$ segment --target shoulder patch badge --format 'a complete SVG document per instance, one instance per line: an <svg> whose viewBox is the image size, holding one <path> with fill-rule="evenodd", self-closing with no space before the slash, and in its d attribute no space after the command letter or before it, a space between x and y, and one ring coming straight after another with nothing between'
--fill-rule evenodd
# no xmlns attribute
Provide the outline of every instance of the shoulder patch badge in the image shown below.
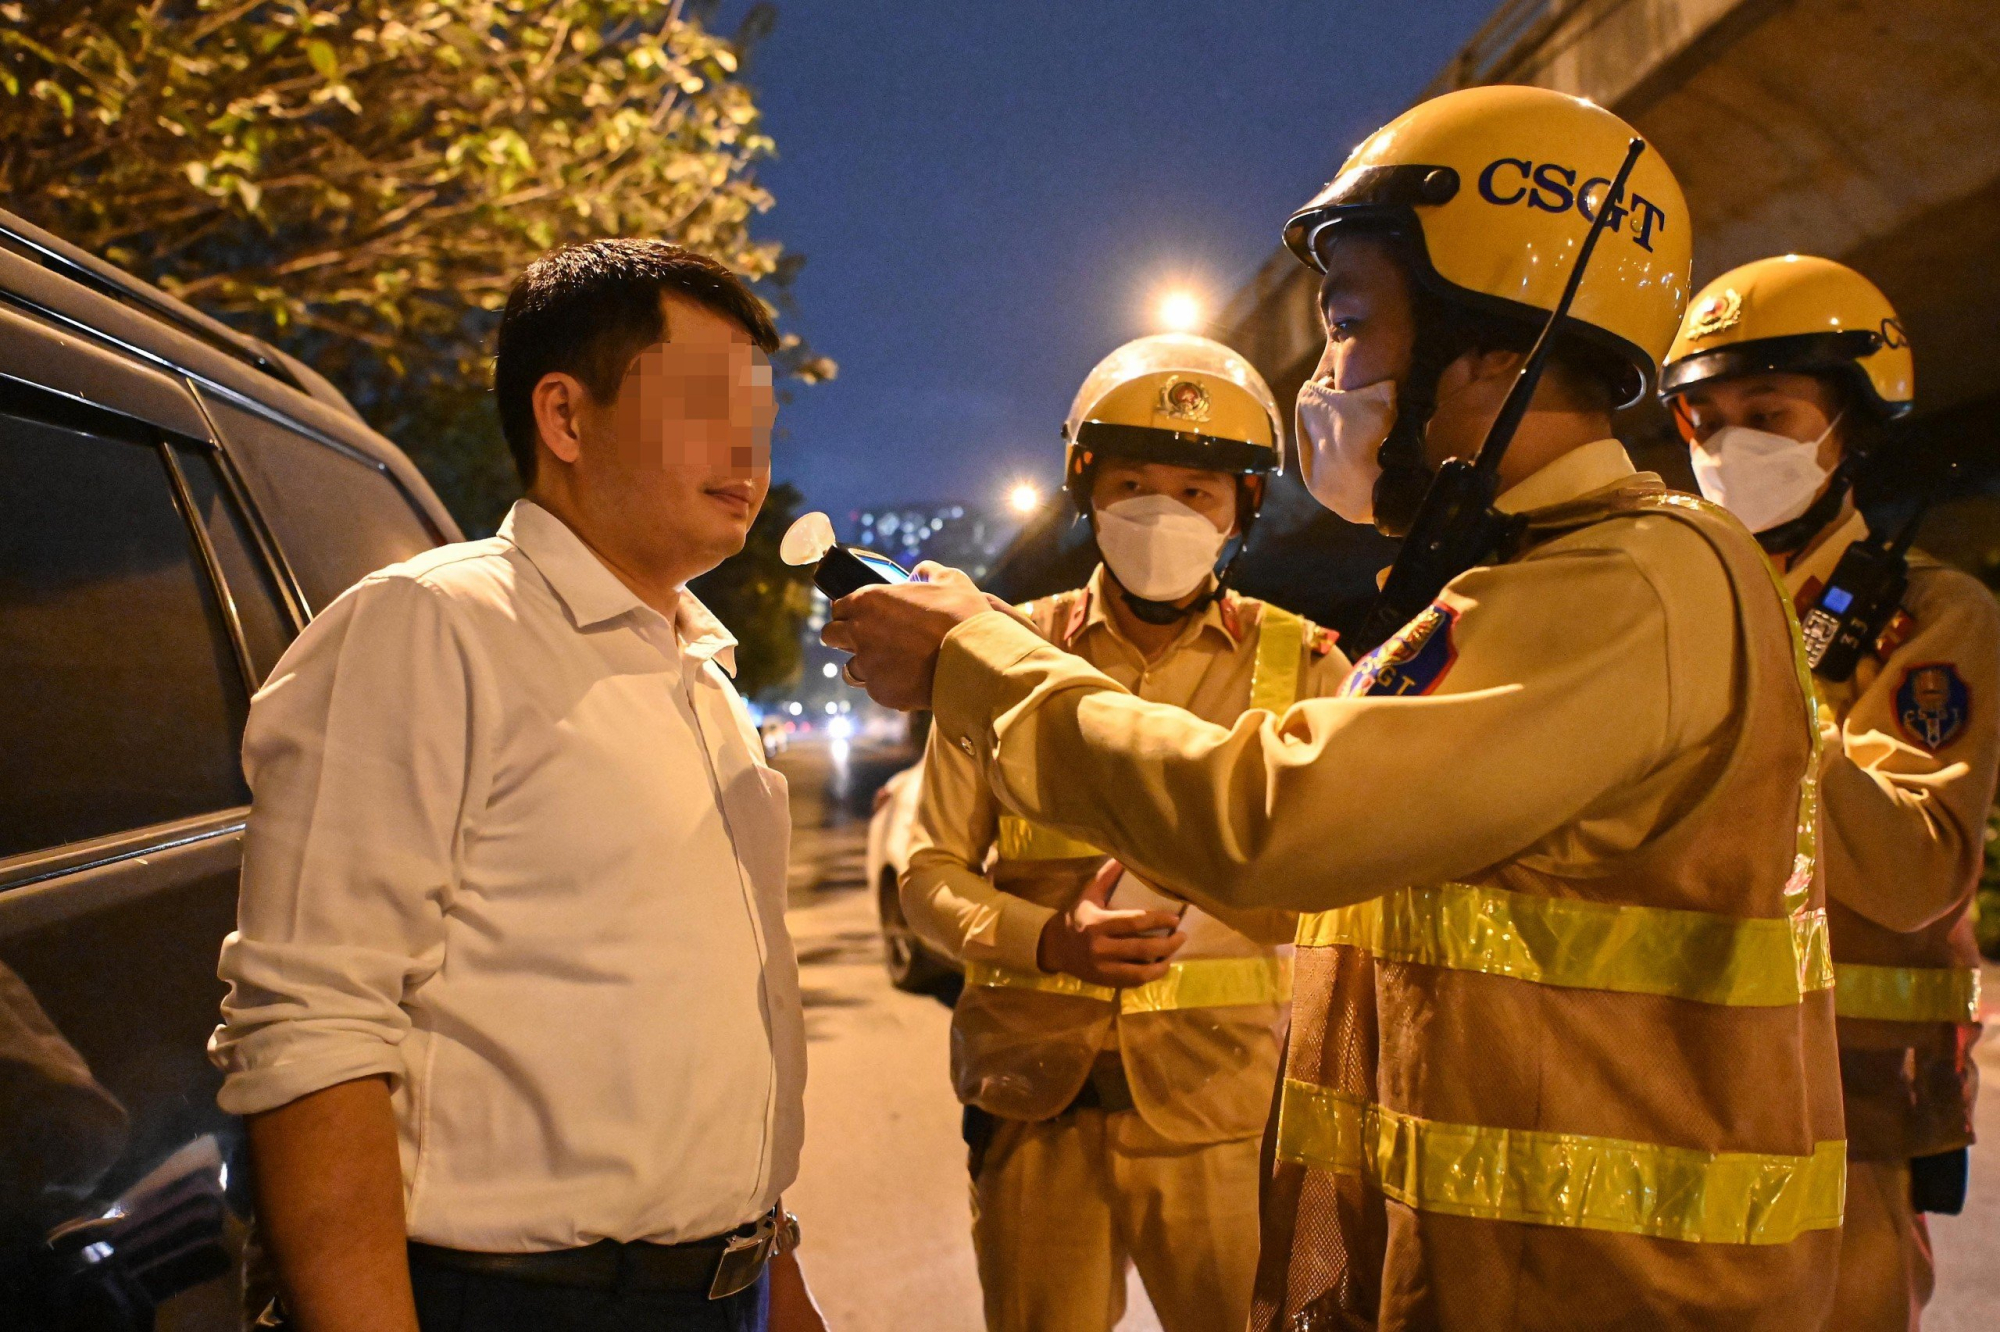
<svg viewBox="0 0 2000 1332"><path fill-rule="evenodd" d="M1341 697L1368 696L1416 697L1430 694L1456 659L1456 649L1451 637L1458 611L1434 602L1410 621L1406 626L1354 665L1337 692Z"/></svg>
<svg viewBox="0 0 2000 1332"><path fill-rule="evenodd" d="M1314 625L1308 643L1308 650L1314 659L1322 658L1332 653L1337 645L1339 637L1337 631L1325 627Z"/></svg>
<svg viewBox="0 0 2000 1332"><path fill-rule="evenodd" d="M1895 692L1894 701L1899 726L1910 741L1933 753L1947 746L1964 730L1970 715L1970 691L1951 663L1928 663L1907 667Z"/></svg>

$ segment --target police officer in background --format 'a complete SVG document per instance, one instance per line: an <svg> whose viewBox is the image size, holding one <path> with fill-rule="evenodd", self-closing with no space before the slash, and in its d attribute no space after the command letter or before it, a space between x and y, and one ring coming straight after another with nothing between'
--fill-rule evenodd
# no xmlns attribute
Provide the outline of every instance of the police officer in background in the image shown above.
<svg viewBox="0 0 2000 1332"><path fill-rule="evenodd" d="M1846 1214L1834 1329L1914 1329L1934 1283L1924 1210L1958 1212L1965 1186L1977 1074L1978 956L1967 914L1982 866L1984 825L2000 763L2000 609L1979 581L1912 551L1905 590L1865 632L1859 662L1836 664L1816 681L1827 737L1822 775L1826 873L1849 1159ZM1772 556L1814 640L1853 613L1861 585L1837 572L1851 549L1872 544L1867 522L1854 506L1852 481L1861 463L1913 473L1916 463L1887 432L1913 405L1913 355L1890 302L1860 273L1825 259L1791 255L1749 263L1716 279L1694 302L1662 377L1662 391L1688 444L1702 492L1744 520Z"/></svg>
<svg viewBox="0 0 2000 1332"><path fill-rule="evenodd" d="M1662 1327L1818 1329L1832 1297L1845 1160L1815 821L1818 729L1789 605L1743 526L1637 472L1611 433L1611 410L1644 394L1679 324L1687 293L1689 213L1670 171L1647 152L1621 200L1605 197L1633 131L1601 107L1538 88L1490 86L1420 104L1368 140L1286 229L1291 248L1318 271L1328 346L1299 406L1314 493L1400 527L1424 472L1480 447L1600 208L1616 209L1497 479L1518 536L1358 663L1336 696L1219 725L1141 699L984 601L959 579L862 591L837 603L825 636L884 703L935 706L937 736L976 759L1003 808L1091 843L1202 907L1300 909L1291 1035L1271 1149L1253 1327L1265 1329Z"/></svg>
<svg viewBox="0 0 2000 1332"><path fill-rule="evenodd" d="M1124 882L1095 845L1001 809L975 758L932 737L903 894L906 918L929 944L964 962L966 981L952 1024L952 1075L965 1110L973 1180L974 1235L989 1327L997 1332L1107 1332L1123 1314L1128 1259L1134 1261L1167 1332L1242 1327L1248 1312L1257 1254L1258 1143L1279 1065L1295 916L1283 910L1192 909ZM1163 334L1128 342L1088 375L1065 421L1067 495L1092 528L1103 561L1085 585L1024 607L1036 632L1141 697L1226 725L1252 706L1281 712L1297 698L1329 694L1348 669L1330 633L1287 611L1232 592L1217 562L1232 541L1240 553L1282 459L1283 435L1271 390L1244 357L1205 337Z"/></svg>

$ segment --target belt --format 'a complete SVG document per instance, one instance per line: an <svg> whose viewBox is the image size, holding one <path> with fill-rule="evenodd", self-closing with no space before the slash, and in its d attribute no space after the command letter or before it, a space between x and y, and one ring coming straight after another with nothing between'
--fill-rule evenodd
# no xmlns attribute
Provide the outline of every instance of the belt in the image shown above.
<svg viewBox="0 0 2000 1332"><path fill-rule="evenodd" d="M462 1250L411 1241L408 1246L411 1264L536 1284L602 1291L705 1293L711 1299L725 1298L755 1283L773 1252L791 1249L797 1242L797 1220L775 1208L768 1214L722 1235L672 1245L605 1240L583 1247L549 1251L509 1253Z"/></svg>

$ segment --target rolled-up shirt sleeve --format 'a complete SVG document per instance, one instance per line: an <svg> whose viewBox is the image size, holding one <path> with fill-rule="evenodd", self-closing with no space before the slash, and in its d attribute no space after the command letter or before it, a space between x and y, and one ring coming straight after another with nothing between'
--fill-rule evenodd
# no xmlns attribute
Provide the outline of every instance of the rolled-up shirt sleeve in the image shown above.
<svg viewBox="0 0 2000 1332"><path fill-rule="evenodd" d="M245 735L244 762L252 796L236 929L223 942L218 974L229 986L209 1055L226 1076L218 1101L231 1114L263 1112L339 1082L372 1075L403 1076L402 1043L411 1026L403 999L440 966L470 775L474 768L475 666L446 597L414 577L375 575L328 608L297 640L253 702Z"/></svg>

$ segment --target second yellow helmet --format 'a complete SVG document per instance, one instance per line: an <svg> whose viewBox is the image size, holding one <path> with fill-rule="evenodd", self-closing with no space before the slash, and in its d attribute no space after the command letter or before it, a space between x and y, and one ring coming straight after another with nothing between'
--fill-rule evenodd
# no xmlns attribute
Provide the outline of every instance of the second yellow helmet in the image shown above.
<svg viewBox="0 0 2000 1332"><path fill-rule="evenodd" d="M1090 468L1100 456L1120 456L1227 472L1251 479L1282 471L1284 435L1274 396L1262 376L1241 354L1212 339L1190 334L1161 334L1139 338L1117 348L1094 367L1076 394L1064 426L1065 482L1079 511L1087 511ZM1261 503L1262 487L1256 484L1256 498Z"/></svg>

